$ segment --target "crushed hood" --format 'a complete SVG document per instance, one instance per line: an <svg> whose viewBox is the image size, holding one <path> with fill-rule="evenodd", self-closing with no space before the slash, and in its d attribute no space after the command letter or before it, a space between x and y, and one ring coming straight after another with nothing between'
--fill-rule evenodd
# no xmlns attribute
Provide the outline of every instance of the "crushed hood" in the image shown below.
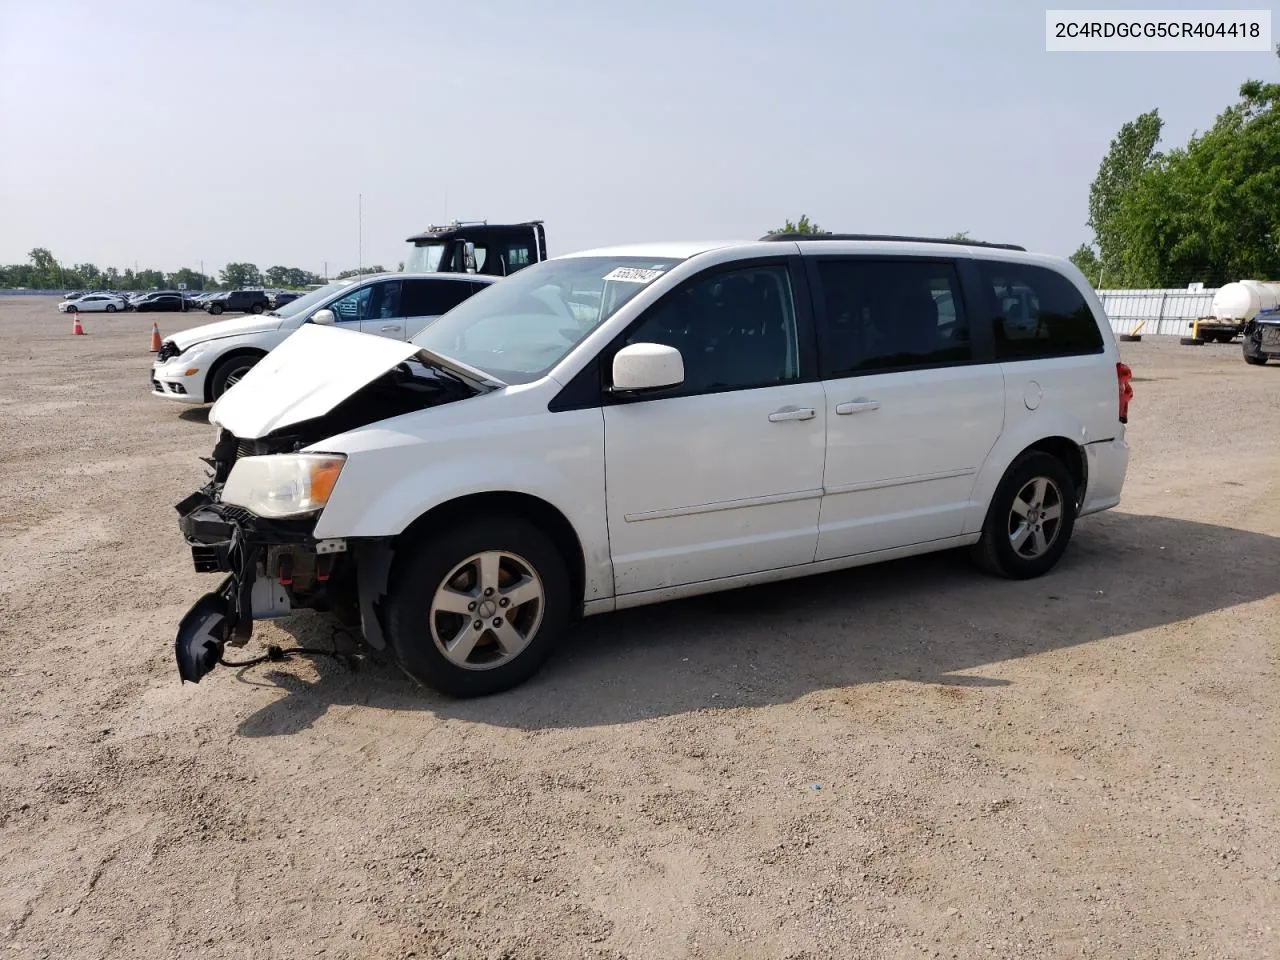
<svg viewBox="0 0 1280 960"><path fill-rule="evenodd" d="M242 317L236 317L195 327L169 335L165 339L172 341L182 351L196 343L208 340L263 332L278 329L284 321L279 317L271 317L265 314L257 315L249 314Z"/></svg>
<svg viewBox="0 0 1280 960"><path fill-rule="evenodd" d="M346 399L402 362L413 358L445 368L481 391L505 385L472 368L421 349L415 344L322 325L305 324L259 362L213 405L208 420L243 439L257 439L279 429L326 415Z"/></svg>

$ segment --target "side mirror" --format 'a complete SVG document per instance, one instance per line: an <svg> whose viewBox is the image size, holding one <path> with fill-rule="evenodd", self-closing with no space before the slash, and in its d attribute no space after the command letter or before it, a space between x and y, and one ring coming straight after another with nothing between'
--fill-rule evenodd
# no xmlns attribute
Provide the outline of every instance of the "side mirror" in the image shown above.
<svg viewBox="0 0 1280 960"><path fill-rule="evenodd" d="M335 315L332 310L326 308L316 311L311 318L311 322L320 325L333 325L335 322Z"/></svg>
<svg viewBox="0 0 1280 960"><path fill-rule="evenodd" d="M464 270L466 273L473 274L477 272L474 242L466 241L463 246L463 252Z"/></svg>
<svg viewBox="0 0 1280 960"><path fill-rule="evenodd" d="M617 392L632 392L653 390L678 386L684 382L685 374L682 356L677 348L653 343L639 343L623 347L614 357L612 367L612 391Z"/></svg>

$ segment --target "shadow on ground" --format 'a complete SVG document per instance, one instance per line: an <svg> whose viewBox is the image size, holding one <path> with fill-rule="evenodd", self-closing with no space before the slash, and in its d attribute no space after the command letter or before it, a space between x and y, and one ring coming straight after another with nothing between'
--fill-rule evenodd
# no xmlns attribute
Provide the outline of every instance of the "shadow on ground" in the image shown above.
<svg viewBox="0 0 1280 960"><path fill-rule="evenodd" d="M1033 581L1005 581L978 574L964 552L955 551L589 618L575 628L540 674L524 686L497 696L469 701L453 701L417 687L392 665L374 664L354 674L333 660L317 659L318 679L307 683L285 670L263 671L253 681L274 683L290 692L246 718L239 732L249 736L290 734L308 726L332 704L360 704L387 710L429 710L443 716L524 729L589 727L710 709L788 702L815 690L892 680L971 686L1005 685L1008 681L958 674L998 662L1139 631L1271 596L1280 588L1280 537L1163 517L1113 512L1082 521L1062 562L1051 574ZM328 619L297 617L290 627L304 645L330 645Z"/></svg>
<svg viewBox="0 0 1280 960"><path fill-rule="evenodd" d="M189 422L206 424L208 421L210 406L194 406L192 407L185 407L178 415L180 419Z"/></svg>

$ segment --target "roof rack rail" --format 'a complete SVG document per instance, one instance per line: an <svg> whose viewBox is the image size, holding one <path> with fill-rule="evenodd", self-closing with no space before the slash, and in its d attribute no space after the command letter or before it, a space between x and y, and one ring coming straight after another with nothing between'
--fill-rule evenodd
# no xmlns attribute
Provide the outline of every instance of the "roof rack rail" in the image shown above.
<svg viewBox="0 0 1280 960"><path fill-rule="evenodd" d="M1026 252L1026 247L1013 244L960 239L870 234L839 234L835 233L813 234L792 232L784 233L767 234L758 239L765 241L884 241L946 244L995 248Z"/></svg>

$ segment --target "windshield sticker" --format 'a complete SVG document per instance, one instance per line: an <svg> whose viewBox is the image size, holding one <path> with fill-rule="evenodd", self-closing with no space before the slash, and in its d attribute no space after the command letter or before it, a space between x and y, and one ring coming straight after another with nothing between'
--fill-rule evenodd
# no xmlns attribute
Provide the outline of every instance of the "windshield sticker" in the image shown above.
<svg viewBox="0 0 1280 960"><path fill-rule="evenodd" d="M606 281L616 281L646 284L651 282L661 276L664 272L663 270L632 267L617 267L603 278Z"/></svg>

